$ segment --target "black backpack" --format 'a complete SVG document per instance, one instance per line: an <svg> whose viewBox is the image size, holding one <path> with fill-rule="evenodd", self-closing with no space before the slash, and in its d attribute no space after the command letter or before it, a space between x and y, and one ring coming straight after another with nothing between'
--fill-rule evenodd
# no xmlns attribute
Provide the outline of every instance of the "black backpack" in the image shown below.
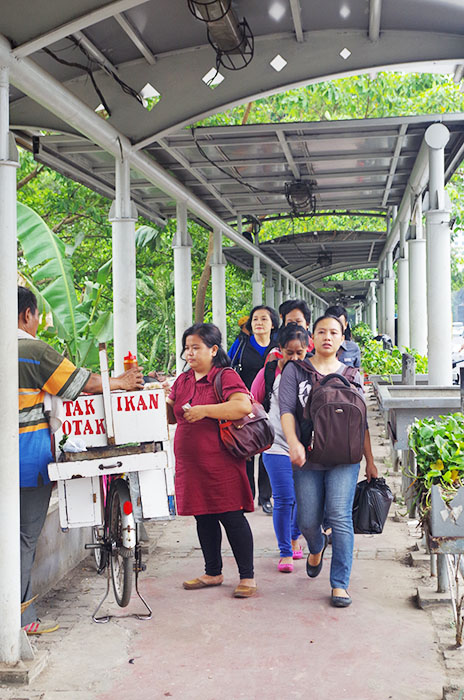
<svg viewBox="0 0 464 700"><path fill-rule="evenodd" d="M316 369L305 362L298 363L310 374L312 388L303 413L304 419L312 424L312 433L310 442L306 445L309 453L309 462L333 466L341 464L352 464L360 462L363 455L365 432L367 425L367 410L365 402L356 387L361 386L353 380L359 370L353 367L345 367L342 374L336 373L321 375Z"/></svg>

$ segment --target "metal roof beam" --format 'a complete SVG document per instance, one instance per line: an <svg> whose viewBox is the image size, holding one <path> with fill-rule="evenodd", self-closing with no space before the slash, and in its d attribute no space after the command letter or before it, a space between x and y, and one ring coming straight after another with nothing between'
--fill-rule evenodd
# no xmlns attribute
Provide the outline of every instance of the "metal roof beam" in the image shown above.
<svg viewBox="0 0 464 700"><path fill-rule="evenodd" d="M75 38L97 62L104 68L108 69L110 72L117 73L118 69L112 64L100 50L97 46L86 37L82 31L78 31L73 34Z"/></svg>
<svg viewBox="0 0 464 700"><path fill-rule="evenodd" d="M304 36L302 24L301 13L301 9L299 0L290 0L290 5L292 16L293 23L295 31L295 35L297 42L302 43L304 40Z"/></svg>
<svg viewBox="0 0 464 700"><path fill-rule="evenodd" d="M403 124L400 128L395 149L391 163L388 177L382 202L382 206L386 206L394 177L396 172L397 167L401 150L405 137L407 129L407 125Z"/></svg>
<svg viewBox="0 0 464 700"><path fill-rule="evenodd" d="M381 11L382 7L382 0L370 0L369 13L369 28L368 33L369 39L373 42L378 41L380 34Z"/></svg>
<svg viewBox="0 0 464 700"><path fill-rule="evenodd" d="M189 161L181 154L177 153L175 149L171 148L166 144L164 143L164 139L160 139L159 143L164 146L165 150L174 158L183 165L183 167L195 177L197 181L192 181L192 185L205 187L214 197L218 201L222 203L223 205L232 215L237 216L237 211L226 197L223 196L221 192L200 173L191 168Z"/></svg>
<svg viewBox="0 0 464 700"><path fill-rule="evenodd" d="M13 56L17 58L24 58L35 52L85 28L95 24L115 15L116 14L145 3L149 0L116 0L66 23L21 45L15 48L12 52Z"/></svg>
<svg viewBox="0 0 464 700"><path fill-rule="evenodd" d="M150 65L154 65L156 62L156 57L137 31L129 21L123 14L117 13L114 18L124 31L132 42Z"/></svg>
<svg viewBox="0 0 464 700"><path fill-rule="evenodd" d="M287 162L293 174L296 179L300 179L300 172L296 164L287 142L284 132L280 131L277 131L277 136L283 152L285 156Z"/></svg>

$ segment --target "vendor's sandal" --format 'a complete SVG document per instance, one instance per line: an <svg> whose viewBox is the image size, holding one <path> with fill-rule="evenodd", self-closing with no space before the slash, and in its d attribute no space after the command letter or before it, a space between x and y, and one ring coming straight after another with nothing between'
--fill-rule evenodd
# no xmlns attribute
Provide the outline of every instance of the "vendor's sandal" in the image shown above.
<svg viewBox="0 0 464 700"><path fill-rule="evenodd" d="M335 596L332 589L331 600L331 602L332 606L340 608L344 608L350 606L352 602L352 598L348 595L346 597L344 596Z"/></svg>
<svg viewBox="0 0 464 700"><path fill-rule="evenodd" d="M257 591L257 586L251 586L243 584L239 584L234 591L233 596L237 598L247 598L251 597L255 595Z"/></svg>
<svg viewBox="0 0 464 700"><path fill-rule="evenodd" d="M59 629L59 625L56 621L50 620L36 620L23 627L23 630L29 635L39 635L53 632Z"/></svg>
<svg viewBox="0 0 464 700"><path fill-rule="evenodd" d="M195 590L205 588L218 586L223 583L223 578L219 581L210 583L205 583L201 578L195 578L195 579L184 581L182 585L184 589L189 590Z"/></svg>

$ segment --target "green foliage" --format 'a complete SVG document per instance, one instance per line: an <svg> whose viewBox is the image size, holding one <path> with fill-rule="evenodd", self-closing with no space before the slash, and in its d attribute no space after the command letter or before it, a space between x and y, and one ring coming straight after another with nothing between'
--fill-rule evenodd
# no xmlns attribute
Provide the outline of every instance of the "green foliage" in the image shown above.
<svg viewBox="0 0 464 700"><path fill-rule="evenodd" d="M352 328L352 332L353 340L358 343L363 348L367 342L373 339L373 334L371 329L369 325L363 322L361 322Z"/></svg>
<svg viewBox="0 0 464 700"><path fill-rule="evenodd" d="M402 374L402 354L396 345L391 351L383 349L382 341L368 340L362 349L362 354L361 365L365 373L379 375L386 377L395 374ZM427 358L421 355L412 349L405 348L405 352L413 355L416 361L415 369L416 373L421 374L426 373L428 364Z"/></svg>
<svg viewBox="0 0 464 700"><path fill-rule="evenodd" d="M111 268L111 260L97 271L96 282L86 281L80 303L77 297L73 278L74 272L64 244L49 228L43 219L30 208L18 201L17 212L18 240L22 248L22 253L30 271L30 278L33 288L44 304L46 311L51 310L54 322L54 328L40 328L39 333L48 340L55 338L71 360L78 366L86 365L94 368L98 363L98 343L107 341L112 338L113 331L111 311L99 311L99 303L103 288L107 281ZM23 275L27 280L27 275L23 269Z"/></svg>
<svg viewBox="0 0 464 700"><path fill-rule="evenodd" d="M416 419L409 429L409 445L414 452L417 464L417 474L413 475L415 492L418 506L422 515L426 514L430 504L430 492L432 485L436 484L440 486L446 500L451 500L457 490L464 482L464 417L462 413L456 413L445 416L441 416L437 419L432 418Z"/></svg>

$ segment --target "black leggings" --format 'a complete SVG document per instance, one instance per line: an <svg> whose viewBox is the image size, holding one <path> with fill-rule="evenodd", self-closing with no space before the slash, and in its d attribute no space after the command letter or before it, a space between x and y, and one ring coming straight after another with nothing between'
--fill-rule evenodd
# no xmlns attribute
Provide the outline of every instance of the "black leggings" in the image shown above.
<svg viewBox="0 0 464 700"><path fill-rule="evenodd" d="M207 514L195 516L198 535L205 561L205 574L212 576L219 576L222 571L222 563L221 548L222 534L220 523L223 525L239 570L240 579L254 578L253 561L253 539L251 529L243 511L239 510L213 514Z"/></svg>

